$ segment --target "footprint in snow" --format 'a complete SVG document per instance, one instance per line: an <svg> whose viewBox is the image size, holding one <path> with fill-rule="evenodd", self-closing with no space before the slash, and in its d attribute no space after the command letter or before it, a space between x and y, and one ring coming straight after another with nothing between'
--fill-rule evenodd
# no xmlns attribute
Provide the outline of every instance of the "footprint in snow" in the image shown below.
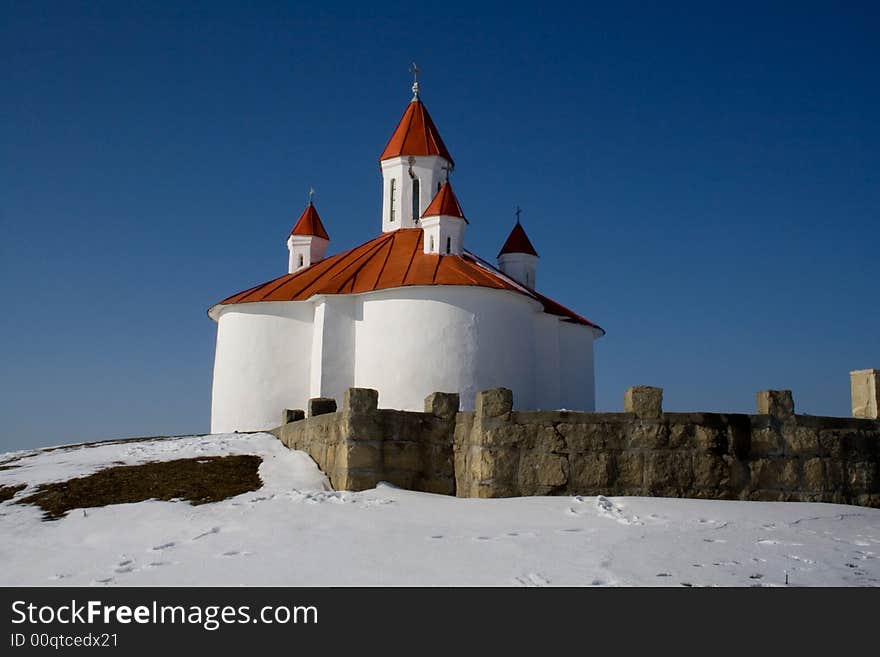
<svg viewBox="0 0 880 657"><path fill-rule="evenodd" d="M607 498L601 495L596 498L596 509L599 515L616 521L621 524L630 525L641 525L642 523L637 516L627 516L622 509Z"/></svg>
<svg viewBox="0 0 880 657"><path fill-rule="evenodd" d="M550 580L539 573L528 573L522 576L514 578L521 586L532 587L542 587L550 584Z"/></svg>
<svg viewBox="0 0 880 657"><path fill-rule="evenodd" d="M175 542L169 542L156 546L155 546L151 549L154 551L159 551L171 548L175 546Z"/></svg>
<svg viewBox="0 0 880 657"><path fill-rule="evenodd" d="M213 527L207 531L192 538L191 540L195 541L210 535L216 534L220 532L220 527Z"/></svg>

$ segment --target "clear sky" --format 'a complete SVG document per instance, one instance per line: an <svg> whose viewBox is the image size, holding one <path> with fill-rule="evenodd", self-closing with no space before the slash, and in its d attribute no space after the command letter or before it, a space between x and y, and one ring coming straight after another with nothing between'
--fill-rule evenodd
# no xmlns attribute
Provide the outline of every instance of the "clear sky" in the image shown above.
<svg viewBox="0 0 880 657"><path fill-rule="evenodd" d="M0 450L122 436L208 431L215 326L205 312L214 301L287 272L286 236L315 186L317 208L331 236L330 253L346 249L379 234L381 205L378 156L410 98L409 62L416 59L422 71L422 96L457 164L452 180L469 221L466 246L493 259L522 206L522 221L539 253L538 288L607 329L596 347L598 409L619 411L627 385L662 385L667 409L752 412L759 388L791 388L799 412L849 416L849 370L880 366L878 245L880 210L880 12L876 3L535 3L528 9L513 3L244 3L2 2L0 8L0 273L5 300L0 327Z"/></svg>

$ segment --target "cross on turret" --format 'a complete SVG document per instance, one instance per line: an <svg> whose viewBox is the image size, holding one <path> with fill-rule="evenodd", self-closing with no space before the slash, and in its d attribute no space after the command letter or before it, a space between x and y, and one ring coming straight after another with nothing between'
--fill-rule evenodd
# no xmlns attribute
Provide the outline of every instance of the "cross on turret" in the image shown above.
<svg viewBox="0 0 880 657"><path fill-rule="evenodd" d="M412 86L413 96L413 100L417 100L419 96L419 88L418 75L420 70L415 62L412 62L408 71L413 74L414 81Z"/></svg>

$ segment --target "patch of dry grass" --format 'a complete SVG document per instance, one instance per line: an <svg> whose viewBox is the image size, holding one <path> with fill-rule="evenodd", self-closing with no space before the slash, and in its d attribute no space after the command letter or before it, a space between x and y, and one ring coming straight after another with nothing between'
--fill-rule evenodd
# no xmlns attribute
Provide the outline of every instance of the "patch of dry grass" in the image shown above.
<svg viewBox="0 0 880 657"><path fill-rule="evenodd" d="M258 472L262 457L251 455L234 455L204 457L145 463L140 465L110 467L90 475L61 482L43 484L32 494L16 503L38 505L44 512L44 520L59 519L72 509L99 507L114 504L134 503L151 499L164 500L186 500L195 505L215 502L260 488L262 484Z"/></svg>
<svg viewBox="0 0 880 657"><path fill-rule="evenodd" d="M19 484L21 485L0 486L0 502L6 501L10 499L19 491L26 488L26 484Z"/></svg>

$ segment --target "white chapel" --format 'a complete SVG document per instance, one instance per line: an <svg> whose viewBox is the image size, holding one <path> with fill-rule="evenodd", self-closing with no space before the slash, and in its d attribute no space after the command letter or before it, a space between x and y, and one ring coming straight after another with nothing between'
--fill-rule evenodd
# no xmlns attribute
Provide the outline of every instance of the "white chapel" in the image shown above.
<svg viewBox="0 0 880 657"><path fill-rule="evenodd" d="M340 400L347 387L376 388L380 407L423 411L424 397L435 391L460 393L462 409L472 409L477 391L500 386L512 389L518 409L595 409L593 341L605 334L600 327L535 290L538 255L518 219L493 264L466 249L466 232L470 223L447 178L455 163L421 99L416 81L411 100L379 159L382 173L382 232L376 238L350 249L328 256L330 237L311 200L288 237L288 273L234 295L212 306L207 313L218 324L212 393L211 432L266 430L279 425L283 409L306 408L308 398L331 397Z"/></svg>

